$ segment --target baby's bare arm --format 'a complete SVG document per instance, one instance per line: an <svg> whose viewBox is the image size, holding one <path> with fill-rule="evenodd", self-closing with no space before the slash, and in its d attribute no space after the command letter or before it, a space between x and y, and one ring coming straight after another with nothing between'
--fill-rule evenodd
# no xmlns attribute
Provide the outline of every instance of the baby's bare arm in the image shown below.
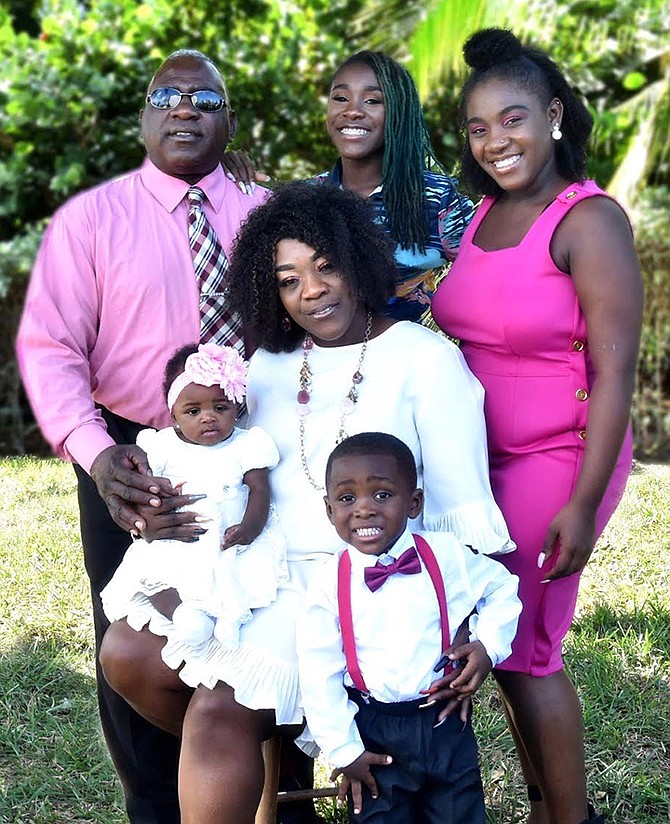
<svg viewBox="0 0 670 824"><path fill-rule="evenodd" d="M269 512L270 496L267 468L247 470L242 481L247 485L249 492L246 510L242 520L239 524L233 525L227 528L224 533L224 538L221 548L225 549L238 544L247 545L257 538L266 524Z"/></svg>

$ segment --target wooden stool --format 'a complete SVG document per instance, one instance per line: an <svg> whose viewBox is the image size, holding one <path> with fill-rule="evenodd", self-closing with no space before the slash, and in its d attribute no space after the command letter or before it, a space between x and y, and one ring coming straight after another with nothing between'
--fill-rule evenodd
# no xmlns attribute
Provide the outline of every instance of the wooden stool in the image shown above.
<svg viewBox="0 0 670 824"><path fill-rule="evenodd" d="M338 788L334 787L319 789L309 789L278 792L280 755L281 751L281 736L276 735L262 743L262 748L265 770L265 777L262 797L255 818L255 824L276 824L277 804L291 801L307 801L319 798L334 797L338 794Z"/></svg>

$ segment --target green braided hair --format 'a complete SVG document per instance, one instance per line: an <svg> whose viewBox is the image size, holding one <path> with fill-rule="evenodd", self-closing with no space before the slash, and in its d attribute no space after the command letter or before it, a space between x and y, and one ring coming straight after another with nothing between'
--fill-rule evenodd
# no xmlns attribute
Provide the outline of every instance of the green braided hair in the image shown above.
<svg viewBox="0 0 670 824"><path fill-rule="evenodd" d="M427 221L424 171L445 172L435 156L427 129L418 93L413 80L405 68L388 56L380 52L365 50L352 55L337 68L333 81L342 69L353 64L365 64L374 71L383 95L385 108L384 149L382 178L383 196L391 236L405 250L415 246L424 253L429 232Z"/></svg>

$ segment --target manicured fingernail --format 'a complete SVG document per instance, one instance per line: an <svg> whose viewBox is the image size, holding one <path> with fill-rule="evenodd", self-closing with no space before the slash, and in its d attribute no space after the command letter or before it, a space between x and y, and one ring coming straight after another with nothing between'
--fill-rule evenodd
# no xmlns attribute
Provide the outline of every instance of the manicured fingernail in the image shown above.
<svg viewBox="0 0 670 824"><path fill-rule="evenodd" d="M360 814L360 809L358 808L354 808L354 813L356 814Z"/></svg>
<svg viewBox="0 0 670 824"><path fill-rule="evenodd" d="M393 760L391 756L387 756L386 761L387 765L388 764L392 763Z"/></svg>
<svg viewBox="0 0 670 824"><path fill-rule="evenodd" d="M450 659L449 655L445 653L439 660L432 670L435 672L439 672L439 670L444 669Z"/></svg>
<svg viewBox="0 0 670 824"><path fill-rule="evenodd" d="M206 534L208 530L200 527L193 530L193 534L196 535L202 535Z"/></svg>
<svg viewBox="0 0 670 824"><path fill-rule="evenodd" d="M138 520L139 521L134 522L134 525L137 530L140 531L144 528L144 524L142 521Z"/></svg>
<svg viewBox="0 0 670 824"><path fill-rule="evenodd" d="M433 726L434 729L440 726L446 721L446 717L440 720L435 724Z"/></svg>
<svg viewBox="0 0 670 824"><path fill-rule="evenodd" d="M203 499L207 498L207 494L195 494L187 496L186 496L189 500L191 502L196 502Z"/></svg>
<svg viewBox="0 0 670 824"><path fill-rule="evenodd" d="M540 552L538 556L537 563L538 568L542 567L546 559L546 555L544 552Z"/></svg>
<svg viewBox="0 0 670 824"><path fill-rule="evenodd" d="M193 519L197 523L210 523L212 522L212 518L205 516L198 515Z"/></svg>
<svg viewBox="0 0 670 824"><path fill-rule="evenodd" d="M242 181L237 181L237 185L239 189L240 189L242 193L246 194L246 190L245 183Z"/></svg>
<svg viewBox="0 0 670 824"><path fill-rule="evenodd" d="M151 486L149 489L150 492L154 494L158 494L161 492L160 491L159 487L155 486Z"/></svg>
<svg viewBox="0 0 670 824"><path fill-rule="evenodd" d="M149 502L151 506L156 507L160 507L161 503L160 499L158 498L151 498Z"/></svg>
<svg viewBox="0 0 670 824"><path fill-rule="evenodd" d="M250 184L251 190L251 194L252 196L255 192L256 187L256 183L252 181Z"/></svg>
<svg viewBox="0 0 670 824"><path fill-rule="evenodd" d="M418 706L418 709L422 709L430 707L434 705L435 705L436 701L432 700Z"/></svg>

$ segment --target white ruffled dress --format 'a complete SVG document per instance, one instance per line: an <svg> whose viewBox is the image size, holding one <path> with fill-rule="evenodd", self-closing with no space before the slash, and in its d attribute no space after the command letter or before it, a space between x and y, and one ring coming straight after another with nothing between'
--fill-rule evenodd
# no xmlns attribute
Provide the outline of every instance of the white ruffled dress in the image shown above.
<svg viewBox="0 0 670 824"><path fill-rule="evenodd" d="M204 525L208 530L196 544L173 540L136 541L129 548L112 579L100 595L109 621L125 618L136 631L147 625L153 633L168 638L161 656L175 670L184 663L179 676L190 686L205 685L212 688L220 679L229 683L241 659L246 677L249 654L240 649L240 630L253 619L253 611L269 606L276 600L278 586L288 580L284 537L277 526L277 517L273 508L264 530L250 545L233 547L221 552L220 541L226 528L241 521L246 507L248 489L243 483L243 475L251 469L275 467L279 457L272 438L258 426L247 430L235 428L228 439L214 446L203 446L182 441L171 428L141 431L136 442L146 451L153 474L167 477L175 484L183 482L184 493L208 495L190 508L212 520ZM224 644L214 638L196 646L185 643L175 636L173 624L153 607L148 596L172 587L177 590L182 601L203 610L217 619L217 634Z"/></svg>

